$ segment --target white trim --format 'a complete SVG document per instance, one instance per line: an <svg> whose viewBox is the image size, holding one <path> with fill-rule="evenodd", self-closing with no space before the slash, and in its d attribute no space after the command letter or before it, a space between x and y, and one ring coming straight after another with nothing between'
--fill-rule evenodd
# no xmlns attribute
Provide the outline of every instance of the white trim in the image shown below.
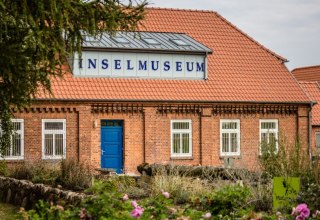
<svg viewBox="0 0 320 220"><path fill-rule="evenodd" d="M21 140L21 146L19 147L21 147L20 151L21 149L21 154L20 156L4 156L3 159L6 160L24 160L24 119L11 119L11 122L19 122L21 127L20 127L21 129L15 133L20 134ZM12 154L12 144L11 142L10 151L10 155Z"/></svg>
<svg viewBox="0 0 320 220"><path fill-rule="evenodd" d="M42 119L42 159L65 159L66 157L66 119ZM63 134L63 155L46 156L45 153L45 145L44 147L45 134ZM63 129L61 130L45 130L45 123L48 122L62 122L63 124ZM53 143L53 148L55 149L55 145ZM53 154L55 154L55 150L54 151L53 149Z"/></svg>
<svg viewBox="0 0 320 220"><path fill-rule="evenodd" d="M171 157L177 158L182 157L192 157L192 120L188 119L185 119L181 120L171 120L170 125L171 146ZM189 153L174 153L173 150L173 134L178 134L176 133L180 134L184 133L188 133L189 135ZM189 129L184 129L174 130L173 127L173 123L175 123L176 122L185 122L189 123ZM182 138L180 138L180 144L182 148Z"/></svg>
<svg viewBox="0 0 320 220"><path fill-rule="evenodd" d="M259 155L263 154L261 152L261 135L263 130L265 134L265 132L266 130L268 134L271 133L275 133L276 135L276 150L278 153L278 140L279 124L278 126L279 122L278 119L260 119L259 122ZM275 129L262 129L260 124L264 122L270 122L275 123L276 127ZM266 139L269 141L269 138Z"/></svg>
<svg viewBox="0 0 320 220"><path fill-rule="evenodd" d="M240 133L241 135L240 128L240 119L220 119L220 156L240 156ZM237 152L230 152L230 149L229 150L229 152L222 152L222 134L224 133L228 133L228 134L232 133L236 133L237 135ZM222 129L222 124L225 122L236 122L237 124L237 129ZM229 147L230 147L230 141L229 143ZM231 140L230 138L229 141Z"/></svg>

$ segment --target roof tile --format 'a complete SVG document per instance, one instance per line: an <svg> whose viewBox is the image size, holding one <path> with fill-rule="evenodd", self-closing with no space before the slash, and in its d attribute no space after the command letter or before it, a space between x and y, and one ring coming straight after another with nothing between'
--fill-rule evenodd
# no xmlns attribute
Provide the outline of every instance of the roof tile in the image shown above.
<svg viewBox="0 0 320 220"><path fill-rule="evenodd" d="M206 11L148 8L146 19L142 22L141 31L171 32L180 33L185 33L213 50L213 54L208 56L208 80L178 80L144 79L102 78L86 78L74 77L69 72L65 74L64 79L58 78L52 79L52 89L55 99L130 100L147 100L152 101L156 100L187 101L209 101L213 102L224 101L253 102L301 102L305 103L310 101L297 82L288 71L284 64L285 59L266 48L251 38L215 12ZM38 99L46 99L51 97L39 91Z"/></svg>

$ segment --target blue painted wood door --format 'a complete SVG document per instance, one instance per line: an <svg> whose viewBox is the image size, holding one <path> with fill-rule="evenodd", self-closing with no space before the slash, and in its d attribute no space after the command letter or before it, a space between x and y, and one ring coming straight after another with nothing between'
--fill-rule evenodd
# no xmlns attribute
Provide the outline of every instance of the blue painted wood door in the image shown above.
<svg viewBox="0 0 320 220"><path fill-rule="evenodd" d="M117 173L122 173L123 165L123 123L122 121L118 121L102 120L101 123L101 168L110 168L114 169Z"/></svg>

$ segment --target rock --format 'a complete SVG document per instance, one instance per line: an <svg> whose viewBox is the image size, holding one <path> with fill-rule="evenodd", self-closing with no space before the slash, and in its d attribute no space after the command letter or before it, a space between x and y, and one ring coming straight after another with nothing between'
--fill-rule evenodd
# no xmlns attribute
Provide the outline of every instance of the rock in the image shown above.
<svg viewBox="0 0 320 220"><path fill-rule="evenodd" d="M28 204L27 205L28 201L28 198L26 197L24 197L21 204L21 207L26 208Z"/></svg>
<svg viewBox="0 0 320 220"><path fill-rule="evenodd" d="M6 199L6 203L10 203L11 197L11 192L12 194L11 189L8 189Z"/></svg>

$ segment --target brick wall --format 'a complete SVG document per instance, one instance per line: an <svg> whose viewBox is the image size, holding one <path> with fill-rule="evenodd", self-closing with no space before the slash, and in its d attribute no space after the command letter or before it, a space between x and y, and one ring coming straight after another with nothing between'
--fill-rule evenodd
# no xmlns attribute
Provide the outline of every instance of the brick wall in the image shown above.
<svg viewBox="0 0 320 220"><path fill-rule="evenodd" d="M95 168L100 168L100 127L101 120L109 119L116 120L124 120L124 169L126 173L136 173L136 167L143 162L152 163L171 163L178 164L223 166L224 158L220 156L220 119L240 119L240 145L241 155L234 157L233 162L235 166L252 169L258 169L257 157L259 150L259 119L279 119L279 137L285 137L289 145L293 144L298 132L305 147L307 142L308 122L307 114L308 108L300 105L295 112L290 114L278 113L234 113L222 112L218 114L214 114L211 107L207 105L201 105L201 111L177 111L159 112L158 103L137 103L142 106L140 111L132 111L124 105L116 111L102 110L93 112L92 103L70 103L66 104L60 103L55 104L49 103L35 105L31 108L15 113L16 118L24 119L25 160L31 161L41 159L42 144L41 139L41 119L66 119L67 133L67 158L73 158L78 159L82 162L90 163ZM170 148L171 146L170 123L174 119L190 119L192 123L192 157L177 159L171 158Z"/></svg>

